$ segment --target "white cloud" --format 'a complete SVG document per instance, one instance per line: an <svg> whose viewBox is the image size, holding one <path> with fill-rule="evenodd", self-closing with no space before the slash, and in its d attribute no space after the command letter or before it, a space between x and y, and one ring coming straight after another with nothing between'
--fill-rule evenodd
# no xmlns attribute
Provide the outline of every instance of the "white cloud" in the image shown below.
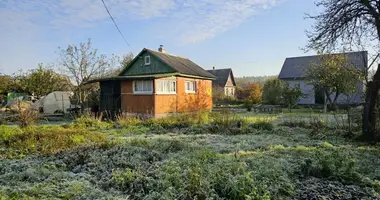
<svg viewBox="0 0 380 200"><path fill-rule="evenodd" d="M104 0L118 23L128 20L145 20L155 18L163 18L164 23L167 27L171 27L167 32L177 36L179 40L185 43L199 42L213 37L218 34L222 33L238 26L258 12L275 6L279 0L182 0ZM104 8L101 0L59 0L53 2L49 0L31 0L5 1L0 4L0 30L8 30L0 34L2 38L16 33L20 34L37 35L47 31L61 31L73 28L84 28L96 26L102 22L110 22L109 17Z"/></svg>

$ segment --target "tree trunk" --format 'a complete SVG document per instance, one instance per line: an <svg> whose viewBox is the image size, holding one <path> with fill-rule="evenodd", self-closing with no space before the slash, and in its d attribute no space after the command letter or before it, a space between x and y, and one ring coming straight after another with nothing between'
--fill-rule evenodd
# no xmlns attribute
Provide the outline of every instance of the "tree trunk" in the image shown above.
<svg viewBox="0 0 380 200"><path fill-rule="evenodd" d="M369 81L367 85L366 90L365 103L363 113L363 125L362 129L364 138L369 141L373 141L379 139L378 134L376 129L377 125L376 106L379 106L379 101L380 77L380 63L376 72L374 76L373 81Z"/></svg>

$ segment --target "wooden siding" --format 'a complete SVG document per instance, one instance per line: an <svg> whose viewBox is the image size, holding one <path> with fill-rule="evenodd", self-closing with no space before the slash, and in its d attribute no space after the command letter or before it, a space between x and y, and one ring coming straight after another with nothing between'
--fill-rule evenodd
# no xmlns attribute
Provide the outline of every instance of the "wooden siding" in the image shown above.
<svg viewBox="0 0 380 200"><path fill-rule="evenodd" d="M212 81L210 80L192 79L188 78L178 77L177 80L177 93L178 97L177 106L177 112L189 112L203 110L211 110L212 108ZM196 93L186 93L185 88L185 80L196 81Z"/></svg>
<svg viewBox="0 0 380 200"><path fill-rule="evenodd" d="M140 75L153 74L172 73L176 72L172 69L172 68L167 65L159 60L155 57L147 52L145 52L131 65L123 75L126 76ZM150 65L145 65L145 56L149 56L148 55L150 56Z"/></svg>
<svg viewBox="0 0 380 200"><path fill-rule="evenodd" d="M177 100L178 88L178 84L176 84L176 88L177 94L155 94L155 115L160 114L173 113L177 112ZM173 78L161 78L155 80L155 85L157 80L164 80L168 79L173 80ZM178 78L174 77L175 80Z"/></svg>
<svg viewBox="0 0 380 200"><path fill-rule="evenodd" d="M176 77L176 90L177 94L161 94L143 95L139 95L133 94L132 81L130 80L125 81L121 82L121 110L131 113L151 114L155 116L170 113L190 112L202 110L206 110L210 111L212 108L212 80L207 80L195 79L180 77ZM196 81L196 93L186 93L185 88L185 80ZM155 89L155 83L153 87ZM154 82L156 82L157 78Z"/></svg>
<svg viewBox="0 0 380 200"><path fill-rule="evenodd" d="M129 80L126 80L121 82L121 107L122 111L133 113L150 114L154 114L154 96L153 94L149 95L143 94L133 94L133 90L132 85L133 81ZM154 90L154 85L153 88Z"/></svg>

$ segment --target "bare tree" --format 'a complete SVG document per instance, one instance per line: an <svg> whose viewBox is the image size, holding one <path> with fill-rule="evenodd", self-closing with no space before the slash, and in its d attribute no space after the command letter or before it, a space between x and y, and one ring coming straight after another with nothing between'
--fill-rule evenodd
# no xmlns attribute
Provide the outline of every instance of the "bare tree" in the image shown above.
<svg viewBox="0 0 380 200"><path fill-rule="evenodd" d="M98 55L98 50L92 47L91 38L85 43L80 43L79 47L74 45L70 45L65 49L59 48L59 52L58 52L63 70L70 78L75 84L76 88L74 93L76 96L79 103L83 106L83 104L92 90L97 87L97 84L84 84L89 80L102 77L108 74L111 69L111 66L108 58L103 54Z"/></svg>
<svg viewBox="0 0 380 200"><path fill-rule="evenodd" d="M128 64L132 61L134 57L133 53L130 52L130 53L123 54L122 57L114 55L112 61L114 64L115 68L110 74L110 76L115 76L119 75L124 68L128 66Z"/></svg>
<svg viewBox="0 0 380 200"><path fill-rule="evenodd" d="M318 0L315 6L322 7L324 10L319 14L314 16L308 15L308 18L315 20L315 24L307 34L309 41L308 45L306 47L307 50L313 49L326 50L334 50L338 47L349 48L350 50L357 41L363 41L368 40L380 42L380 0ZM380 68L379 66L371 82L370 80L366 87L366 92L363 116L363 135L369 140L373 140L378 139L376 133L377 122L376 111L376 107L379 103L380 75Z"/></svg>

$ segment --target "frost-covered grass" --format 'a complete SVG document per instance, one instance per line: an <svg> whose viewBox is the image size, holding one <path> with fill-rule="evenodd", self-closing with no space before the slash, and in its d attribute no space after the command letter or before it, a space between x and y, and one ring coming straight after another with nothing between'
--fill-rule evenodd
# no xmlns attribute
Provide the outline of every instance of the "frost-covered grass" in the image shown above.
<svg viewBox="0 0 380 200"><path fill-rule="evenodd" d="M0 125L0 158L22 158L27 155L32 154L38 154L42 155L55 153L64 150L70 149L79 146L86 145L101 144L107 142L107 136L103 134L82 129L65 128L58 126L31 126L23 128L20 128L16 126L12 126Z"/></svg>
<svg viewBox="0 0 380 200"><path fill-rule="evenodd" d="M102 135L105 139L93 145L85 145L88 141L43 154L38 152L27 155L21 159L4 158L0 160L0 199L313 199L380 199L380 146L370 146L345 137L329 129L322 134L313 134L309 129L298 127L275 126L268 118L250 121L231 115L214 117L207 114L207 118L199 116L190 123L186 118L157 119L149 121L123 118L124 122L103 129L98 132L93 131L97 124L73 129L72 125L65 128L56 126L33 128L46 134L58 130L62 132L77 130L77 134ZM23 129L3 126L2 142L14 136L16 132L27 132ZM1 147L6 150L10 147Z"/></svg>

